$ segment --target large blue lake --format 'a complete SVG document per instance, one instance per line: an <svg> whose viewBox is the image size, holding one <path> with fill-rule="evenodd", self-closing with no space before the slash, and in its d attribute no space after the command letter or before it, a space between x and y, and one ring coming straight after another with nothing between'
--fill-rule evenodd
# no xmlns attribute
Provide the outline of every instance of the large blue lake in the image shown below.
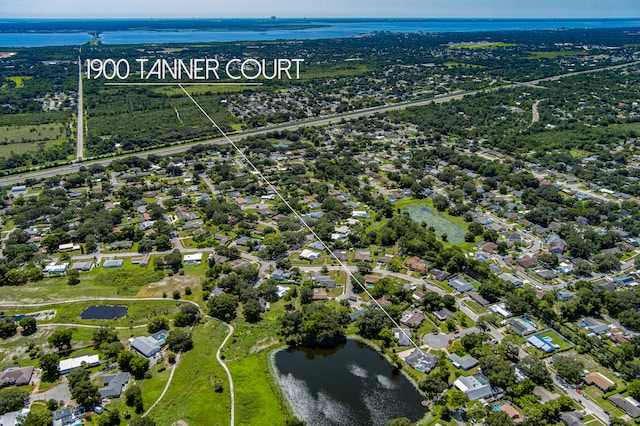
<svg viewBox="0 0 640 426"><path fill-rule="evenodd" d="M295 23L315 26L310 28L288 29L279 29L276 25L264 31L218 29L209 30L169 29L164 21L162 30L154 30L154 21L143 21L147 29L131 29L119 30L117 25L112 26L113 30L101 31L100 40L106 44L184 43L243 41L258 41L335 38L351 37L376 31L395 32L462 32L559 29L566 28L640 28L640 19L494 19L423 19L421 20L296 20ZM79 45L89 42L92 38L88 32L80 31L71 32L60 28L63 21L49 21L55 23L49 32L39 32L46 28L47 21L40 21L39 31L27 30L21 31L22 25L28 21L12 20L5 20L0 23L0 31L9 31L0 33L0 47L25 47ZM277 20L285 25L288 20ZM87 27L91 26L91 21L87 21ZM102 24L106 21L96 21Z"/></svg>

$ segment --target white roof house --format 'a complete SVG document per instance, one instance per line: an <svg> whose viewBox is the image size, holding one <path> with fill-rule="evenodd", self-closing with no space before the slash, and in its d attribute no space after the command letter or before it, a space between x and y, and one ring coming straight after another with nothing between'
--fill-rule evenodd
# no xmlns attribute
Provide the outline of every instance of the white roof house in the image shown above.
<svg viewBox="0 0 640 426"><path fill-rule="evenodd" d="M97 365L99 362L99 355L86 355L82 356L60 360L59 363L58 369L61 374L65 374L74 369L75 368L80 367L84 364L91 366Z"/></svg>
<svg viewBox="0 0 640 426"><path fill-rule="evenodd" d="M453 382L453 385L467 396L470 401L490 396L492 393L491 386L485 378L475 375L473 376L461 376Z"/></svg>
<svg viewBox="0 0 640 426"><path fill-rule="evenodd" d="M185 254L183 259L185 264L193 264L200 263L202 259L203 255L203 253L196 253L194 254Z"/></svg>
<svg viewBox="0 0 640 426"><path fill-rule="evenodd" d="M300 257L307 260L316 260L320 257L320 253L316 251L305 249L300 253Z"/></svg>

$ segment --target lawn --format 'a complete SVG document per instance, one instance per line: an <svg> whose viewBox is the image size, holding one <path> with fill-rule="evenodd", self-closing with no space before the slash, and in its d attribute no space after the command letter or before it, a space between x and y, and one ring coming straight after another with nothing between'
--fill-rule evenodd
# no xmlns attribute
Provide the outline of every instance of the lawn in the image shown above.
<svg viewBox="0 0 640 426"><path fill-rule="evenodd" d="M569 349L573 347L573 345L560 336L558 333L553 330L549 330L542 333L536 334L542 338L548 337L552 339L551 342L559 347L557 350L561 352Z"/></svg>
<svg viewBox="0 0 640 426"><path fill-rule="evenodd" d="M272 376L269 371L268 364L268 351L281 344L276 337L278 328L277 318L283 313L283 301L272 304L272 310L264 315L264 319L255 324L249 324L242 320L237 320L233 322L235 329L234 336L228 343L223 352L234 381L236 409L236 423L246 425L264 425L283 424L291 417Z"/></svg>
<svg viewBox="0 0 640 426"><path fill-rule="evenodd" d="M486 49L498 47L513 47L518 46L517 44L501 42L479 42L477 43L462 43L450 44L449 47L455 49Z"/></svg>
<svg viewBox="0 0 640 426"><path fill-rule="evenodd" d="M572 50L568 51L536 51L526 52L530 55L526 59L536 59L534 60L543 59L557 59L558 57L571 56L584 56L588 54L584 51Z"/></svg>
<svg viewBox="0 0 640 426"><path fill-rule="evenodd" d="M230 414L229 409L230 405L229 386L226 374L222 368L215 360L215 353L227 333L227 327L215 320L210 319L194 328L193 333L194 349L182 355L169 390L150 414L158 425L171 425L180 420L193 425L200 425L229 424ZM160 394L165 383L160 383L156 390L142 388L146 408L150 406L154 398L147 403L147 394ZM221 380L223 387L223 391L219 393L213 391L213 385L216 380Z"/></svg>
<svg viewBox="0 0 640 426"><path fill-rule="evenodd" d="M40 145L36 142L23 142L25 143L20 143L0 144L0 157L6 157L12 153L19 154L32 151L40 150ZM58 144L58 141L54 140L46 140L44 144L43 148L49 148L54 146Z"/></svg>
<svg viewBox="0 0 640 426"><path fill-rule="evenodd" d="M467 300L463 302L472 310L476 313L478 314L482 314L486 313L487 309L481 306L481 305L474 301L470 300Z"/></svg>

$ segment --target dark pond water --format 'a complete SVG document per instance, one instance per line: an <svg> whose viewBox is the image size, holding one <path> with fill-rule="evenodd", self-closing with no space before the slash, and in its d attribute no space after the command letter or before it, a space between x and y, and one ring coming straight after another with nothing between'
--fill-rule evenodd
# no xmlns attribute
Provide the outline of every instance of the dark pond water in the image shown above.
<svg viewBox="0 0 640 426"><path fill-rule="evenodd" d="M422 397L405 376L399 373L394 374L392 366L374 350L359 342L348 340L346 344L332 350L290 349L278 352L275 357L275 362L280 374L280 382L299 415L307 424L316 426L333 425L386 425L391 418L406 417L415 422L425 414L425 408L421 406Z"/></svg>
<svg viewBox="0 0 640 426"><path fill-rule="evenodd" d="M122 318L126 316L128 312L128 307L122 306L96 305L98 306L90 306L84 309L80 314L80 318L85 320L90 319L101 319L99 320L117 319Z"/></svg>

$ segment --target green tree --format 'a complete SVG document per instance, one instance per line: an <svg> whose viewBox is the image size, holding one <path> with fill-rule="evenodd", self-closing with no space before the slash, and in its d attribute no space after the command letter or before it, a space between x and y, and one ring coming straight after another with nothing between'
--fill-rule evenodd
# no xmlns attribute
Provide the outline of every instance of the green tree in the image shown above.
<svg viewBox="0 0 640 426"><path fill-rule="evenodd" d="M18 422L18 425L23 426L50 426L53 422L53 417L51 411L37 411L33 410L28 413L26 417Z"/></svg>
<svg viewBox="0 0 640 426"><path fill-rule="evenodd" d="M533 356L527 356L520 361L519 366L520 370L532 381L537 385L543 385L551 383L551 376L545 365L543 361Z"/></svg>
<svg viewBox="0 0 640 426"><path fill-rule="evenodd" d="M182 254L179 249L174 249L166 258L166 263L175 271L179 270L178 269L183 267L182 260Z"/></svg>
<svg viewBox="0 0 640 426"><path fill-rule="evenodd" d="M124 350L119 353L117 359L118 364L121 370L129 372L131 371L131 364L132 360L136 357L136 354L129 350Z"/></svg>
<svg viewBox="0 0 640 426"><path fill-rule="evenodd" d="M119 340L118 334L116 330L112 327L104 325L101 325L100 328L94 330L93 335L93 341L96 346L99 347L103 344L107 343L111 343Z"/></svg>
<svg viewBox="0 0 640 426"><path fill-rule="evenodd" d="M36 332L37 330L37 322L35 318L31 316L26 316L22 318L21 318L19 322L19 324L22 328L23 329L22 334L26 336L30 335Z"/></svg>
<svg viewBox="0 0 640 426"><path fill-rule="evenodd" d="M66 272L68 280L67 279L67 284L70 285L76 285L80 283L79 275L80 275L79 271L75 269L71 269Z"/></svg>
<svg viewBox="0 0 640 426"><path fill-rule="evenodd" d="M576 383L579 379L581 374L584 369L584 363L578 359L572 357L564 356L554 356L554 365L556 369L558 375L568 383L572 384Z"/></svg>
<svg viewBox="0 0 640 426"><path fill-rule="evenodd" d="M43 378L48 382L52 382L56 380L59 376L59 372L58 368L59 364L59 356L54 353L49 354L45 354L40 358L39 365L43 372Z"/></svg>
<svg viewBox="0 0 640 426"><path fill-rule="evenodd" d="M136 379L142 379L149 366L149 359L139 356L135 356L129 363L130 371Z"/></svg>
<svg viewBox="0 0 640 426"><path fill-rule="evenodd" d="M174 325L177 327L182 327L191 326L195 324L199 319L200 313L200 309L195 305L191 303L185 303L180 305L180 312L177 313L174 320Z"/></svg>
<svg viewBox="0 0 640 426"><path fill-rule="evenodd" d="M125 397L126 405L134 408L136 413L139 414L144 411L144 406L143 402L142 393L138 385L133 385L129 386L125 392Z"/></svg>
<svg viewBox="0 0 640 426"><path fill-rule="evenodd" d="M56 348L60 351L66 349L71 349L71 341L74 333L74 329L66 328L56 330L49 338L48 341L50 346Z"/></svg>
<svg viewBox="0 0 640 426"><path fill-rule="evenodd" d="M8 389L0 390L0 416L8 412L17 411L23 408L27 402L29 393L26 391L19 388L10 388Z"/></svg>
<svg viewBox="0 0 640 426"><path fill-rule="evenodd" d="M185 352L190 350L193 346L193 342L191 337L189 333L184 330L180 329L173 329L167 337L167 344L170 350L177 352Z"/></svg>
<svg viewBox="0 0 640 426"><path fill-rule="evenodd" d="M491 411L486 418L485 426L504 426L513 425L514 423L507 413L503 411Z"/></svg>
<svg viewBox="0 0 640 426"><path fill-rule="evenodd" d="M167 318L163 317L155 317L148 323L147 327L147 331L151 334L153 334L162 330L169 330L169 322Z"/></svg>
<svg viewBox="0 0 640 426"><path fill-rule="evenodd" d="M100 402L101 398L97 387L88 380L84 380L77 383L73 386L71 394L73 399L80 405L84 407L88 407L96 404Z"/></svg>
<svg viewBox="0 0 640 426"><path fill-rule="evenodd" d="M367 339L373 339L378 337L381 331L385 328L390 328L394 326L391 321L381 309L368 309L356 320L355 324L358 329L358 334Z"/></svg>
<svg viewBox="0 0 640 426"><path fill-rule="evenodd" d="M632 381L631 381L627 387L630 396L637 400L640 399L640 379L636 379Z"/></svg>
<svg viewBox="0 0 640 426"><path fill-rule="evenodd" d="M238 305L238 300L237 296L230 294L222 294L218 296L210 298L208 302L209 313L211 316L222 320L228 322L236 318L236 313Z"/></svg>
<svg viewBox="0 0 640 426"><path fill-rule="evenodd" d="M0 321L0 338L6 339L16 334L17 332L17 326L15 320L11 317L6 317Z"/></svg>
<svg viewBox="0 0 640 426"><path fill-rule="evenodd" d="M144 238L138 242L138 252L141 253L148 253L152 251L153 251L153 242L152 240L148 238Z"/></svg>
<svg viewBox="0 0 640 426"><path fill-rule="evenodd" d="M261 320L261 315L264 311L260 303L257 299L251 299L244 303L243 304L243 315L246 321L250 323L255 323Z"/></svg>
<svg viewBox="0 0 640 426"><path fill-rule="evenodd" d="M161 251L170 250L172 246L172 243L170 239L167 235L161 235L156 238L155 243L156 249L157 251Z"/></svg>

